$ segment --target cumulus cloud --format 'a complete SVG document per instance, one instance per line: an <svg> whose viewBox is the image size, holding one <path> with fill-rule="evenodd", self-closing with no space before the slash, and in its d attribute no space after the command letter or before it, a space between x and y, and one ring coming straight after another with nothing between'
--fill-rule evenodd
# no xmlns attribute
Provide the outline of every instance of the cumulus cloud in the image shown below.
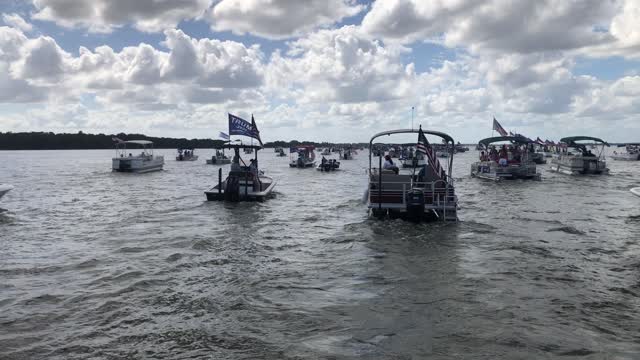
<svg viewBox="0 0 640 360"><path fill-rule="evenodd" d="M303 1L295 0L221 0L211 11L212 28L217 31L231 31L238 34L248 33L272 39L282 39L298 36L315 28L334 24L347 17L353 16L359 13L364 9L364 5L358 5L352 0L307 0Z"/></svg>
<svg viewBox="0 0 640 360"><path fill-rule="evenodd" d="M174 108L186 104L221 103L244 97L263 100L262 95L242 90L261 86L263 79L263 56L258 47L247 47L239 43L209 39L193 39L179 30L166 30L164 44L168 50L160 50L147 44L123 48L119 53L108 46L101 46L92 51L81 46L76 57L63 50L52 37L44 36L28 38L18 29L0 26L0 67L3 71L0 81L0 102L35 102L55 98L59 101L75 101L85 95L95 96L97 104L114 104L134 107L139 110L153 110Z"/></svg>
<svg viewBox="0 0 640 360"><path fill-rule="evenodd" d="M386 47L362 34L356 26L346 26L339 29L318 31L292 43L286 58L277 53L272 58L269 70L272 74L268 77L277 83L271 87L303 88L301 102L320 102L335 101L349 103L372 101L386 101L409 95L411 91L411 81L415 74L413 64L403 65L399 58L407 49L400 47ZM288 73L286 77L280 76Z"/></svg>
<svg viewBox="0 0 640 360"><path fill-rule="evenodd" d="M524 53L573 49L594 45L613 40L611 35L596 28L605 28L617 9L615 2L601 1L555 1L551 0L531 1L491 0L487 1L473 0L444 0L438 1L402 0L376 1L372 9L363 20L363 28L368 32L384 38L409 43L418 40L425 40L441 42L451 47L463 46L475 51L486 49Z"/></svg>
<svg viewBox="0 0 640 360"><path fill-rule="evenodd" d="M14 13L12 14L2 14L2 18L4 23L9 26L16 28L24 32L29 32L33 30L33 26L25 21L20 15Z"/></svg>
<svg viewBox="0 0 640 360"><path fill-rule="evenodd" d="M61 26L69 28L74 27L86 28L92 32L110 32L113 28L129 24L142 31L155 32L174 27L181 21L200 18L211 5L212 0L74 0L32 0L36 10L32 17L39 20L52 21Z"/></svg>

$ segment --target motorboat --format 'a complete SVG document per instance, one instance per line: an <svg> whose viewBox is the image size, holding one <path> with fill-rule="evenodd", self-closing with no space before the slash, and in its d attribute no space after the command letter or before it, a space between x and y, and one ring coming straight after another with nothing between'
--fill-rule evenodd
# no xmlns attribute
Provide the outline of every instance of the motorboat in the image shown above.
<svg viewBox="0 0 640 360"><path fill-rule="evenodd" d="M275 148L275 150L276 156L281 157L285 157L286 155L282 147L279 147Z"/></svg>
<svg viewBox="0 0 640 360"><path fill-rule="evenodd" d="M408 156L401 158L400 161L402 165L402 168L414 168L421 167L427 164L427 161L423 153L411 151L408 154Z"/></svg>
<svg viewBox="0 0 640 360"><path fill-rule="evenodd" d="M469 151L469 148L466 146L465 146L459 142L458 143L455 147L455 153L463 153Z"/></svg>
<svg viewBox="0 0 640 360"><path fill-rule="evenodd" d="M630 192L635 195L640 197L640 187L638 187L630 189Z"/></svg>
<svg viewBox="0 0 640 360"><path fill-rule="evenodd" d="M556 158L552 159L552 164L549 170L560 173L571 175L593 174L597 175L609 173L604 155L604 148L610 145L603 140L598 138L585 136L575 136L561 139L561 143L566 144L566 149ZM594 146L597 144L600 150L596 154L592 153L591 149L587 149L587 144L581 143L585 141L592 142ZM574 149L576 153L567 150Z"/></svg>
<svg viewBox="0 0 640 360"><path fill-rule="evenodd" d="M245 154L251 154L253 153L253 149L249 148L245 148L244 151Z"/></svg>
<svg viewBox="0 0 640 360"><path fill-rule="evenodd" d="M132 140L126 141L118 140L116 143L116 157L112 158L112 170L118 172L145 173L155 171L159 171L163 169L164 161L164 156L158 156L153 154L153 142L146 140ZM135 155L128 151L133 151L132 148L141 148L141 152Z"/></svg>
<svg viewBox="0 0 640 360"><path fill-rule="evenodd" d="M524 179L541 180L541 174L537 172L536 164L531 157L532 152L531 140L522 136L501 136L483 139L478 143L483 149L481 153L479 161L471 165L471 176L483 179L496 181L516 179ZM503 143L499 150L496 148L495 143Z"/></svg>
<svg viewBox="0 0 640 360"><path fill-rule="evenodd" d="M636 161L640 160L640 144L624 144L625 152L619 153L616 151L610 156L612 159L622 161Z"/></svg>
<svg viewBox="0 0 640 360"><path fill-rule="evenodd" d="M314 167L315 165L315 154L313 145L302 145L290 149L291 160L290 163L290 167L295 168L295 167L299 168Z"/></svg>
<svg viewBox="0 0 640 360"><path fill-rule="evenodd" d="M234 150L235 154L227 177L223 181L222 174L222 167L218 171L218 184L214 186L209 190L204 192L208 201L228 201L232 202L247 201L263 201L270 197L277 182L271 177L265 175L258 167L258 151L263 147L255 145L225 144L225 148ZM240 149L245 149L250 148L255 156L248 165L240 158Z"/></svg>
<svg viewBox="0 0 640 360"><path fill-rule="evenodd" d="M435 131L425 130L420 129L402 129L386 131L376 134L370 139L369 152L368 187L365 196L368 208L371 215L377 218L393 217L404 218L414 221L430 220L457 221L458 198L455 194L454 180L452 176L453 156L448 159L446 170L435 156L435 153L426 139L426 135L436 136L444 139L451 152L454 146L454 140L447 134ZM390 169L383 167L383 157L379 156L375 160L373 149L385 147L381 143L374 146L374 142L377 138L400 134L418 134L418 143L415 149L425 149L427 163L420 167Z"/></svg>
<svg viewBox="0 0 640 360"><path fill-rule="evenodd" d="M532 161L536 164L540 165L542 164L546 164L547 162L543 153L541 152L535 151L537 152L530 152L529 154L531 161Z"/></svg>
<svg viewBox="0 0 640 360"><path fill-rule="evenodd" d="M442 158L448 158L449 156L449 152L445 151L437 151L436 154L437 157Z"/></svg>
<svg viewBox="0 0 640 360"><path fill-rule="evenodd" d="M323 156L320 162L316 168L316 170L321 171L327 172L339 170L340 164L340 162L335 159L327 159Z"/></svg>
<svg viewBox="0 0 640 360"><path fill-rule="evenodd" d="M224 148L220 149L216 149L216 154L211 157L211 159L206 159L206 163L210 165L222 165L229 164L231 163L231 159L225 155L224 150Z"/></svg>
<svg viewBox="0 0 640 360"><path fill-rule="evenodd" d="M353 158L352 149L350 148L345 148L340 151L340 159L343 160L352 160Z"/></svg>
<svg viewBox="0 0 640 360"><path fill-rule="evenodd" d="M13 189L13 186L6 184L0 184L0 198L1 198L6 194Z"/></svg>
<svg viewBox="0 0 640 360"><path fill-rule="evenodd" d="M195 161L199 158L197 154L196 156L193 148L188 148L186 149L178 149L177 152L176 161Z"/></svg>

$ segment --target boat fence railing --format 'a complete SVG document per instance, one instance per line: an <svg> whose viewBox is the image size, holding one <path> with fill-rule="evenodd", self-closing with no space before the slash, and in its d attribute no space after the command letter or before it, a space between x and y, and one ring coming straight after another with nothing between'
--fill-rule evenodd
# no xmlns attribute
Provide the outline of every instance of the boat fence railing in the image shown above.
<svg viewBox="0 0 640 360"><path fill-rule="evenodd" d="M429 196L433 201L428 204L433 207L440 208L444 211L448 207L457 205L457 197L455 194L454 186L450 182L440 179L428 182L418 182L408 183L405 181L379 181L382 179L371 179L369 183L370 197L377 197L377 203L382 203L382 195L397 194L400 190L402 194L402 200L401 204L406 206L406 195L409 190L417 188L423 191L425 196Z"/></svg>

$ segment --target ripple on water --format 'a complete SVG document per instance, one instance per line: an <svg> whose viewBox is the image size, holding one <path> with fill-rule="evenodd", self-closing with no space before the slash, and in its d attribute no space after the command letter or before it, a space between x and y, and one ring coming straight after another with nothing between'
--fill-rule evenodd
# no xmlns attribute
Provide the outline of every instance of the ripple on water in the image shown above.
<svg viewBox="0 0 640 360"><path fill-rule="evenodd" d="M640 170L631 164L614 163L617 175L604 178L579 178L546 173L543 182L496 184L469 178L468 170L478 153L456 155L454 174L461 206L458 224L413 224L398 220L377 221L369 218L361 197L366 186L366 153L342 164L344 171L326 176L312 170L289 169L286 160L261 151L261 166L279 180L276 197L264 203L226 204L205 202L202 191L215 182L218 166L170 161L174 150L156 150L167 157L166 171L133 177L108 172L112 151L4 152L0 173L33 185L28 194L19 188L3 199L0 214L0 358L52 358L213 358L217 359L420 358L498 359L531 358L634 358L640 351L640 319L636 310L640 293L638 228L637 199L626 194ZM212 155L212 150L202 149L201 159Z"/></svg>

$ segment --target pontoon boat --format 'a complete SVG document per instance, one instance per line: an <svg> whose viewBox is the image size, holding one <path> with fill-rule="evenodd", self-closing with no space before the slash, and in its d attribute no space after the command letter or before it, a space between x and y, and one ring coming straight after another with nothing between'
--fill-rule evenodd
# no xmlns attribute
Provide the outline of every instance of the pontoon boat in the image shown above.
<svg viewBox="0 0 640 360"><path fill-rule="evenodd" d="M275 152L277 155L275 156L281 157L285 157L286 155L282 147L278 147L276 149L275 147Z"/></svg>
<svg viewBox="0 0 640 360"><path fill-rule="evenodd" d="M448 159L448 165L446 171L440 164L433 150L428 143L422 143L417 145L430 151L431 156L427 155L428 163L418 168L390 170L383 168L383 157L378 157L376 162L373 154L378 145L374 145L374 140L380 137L398 134L416 134L420 138L419 134L434 135L443 139L453 152L454 141L450 136L444 133L433 131L425 131L421 129L403 129L387 131L376 134L371 138L369 146L369 181L366 195L368 208L373 216L380 218L388 216L393 217L404 217L413 220L433 219L449 221L456 221L458 204L454 186L454 181L451 175L453 156ZM373 163L377 162L377 168Z"/></svg>
<svg viewBox="0 0 640 360"><path fill-rule="evenodd" d="M640 144L625 144L624 146L626 151L621 153L614 151L613 155L610 157L615 160L626 161L636 161L640 160Z"/></svg>
<svg viewBox="0 0 640 360"><path fill-rule="evenodd" d="M185 149L178 149L177 151L178 153L176 157L176 161L195 161L198 159L198 155L195 155L194 150L193 148L189 148Z"/></svg>
<svg viewBox="0 0 640 360"><path fill-rule="evenodd" d="M113 171L122 172L143 173L162 170L164 163L164 156L155 156L153 152L153 142L146 140L135 140L123 141L121 140L116 143L116 156L112 160L112 167ZM134 145L143 149L139 154L134 155L131 149L127 149L127 145Z"/></svg>
<svg viewBox="0 0 640 360"><path fill-rule="evenodd" d="M211 157L211 159L207 159L206 163L210 165L222 165L229 164L231 163L231 159L226 156L224 152L224 148L221 149L223 150L217 149L216 150L216 154Z"/></svg>
<svg viewBox="0 0 640 360"><path fill-rule="evenodd" d="M551 171L557 172L570 175L589 174L608 174L609 170L606 165L604 154L604 147L610 145L603 140L598 138L583 136L577 136L575 137L568 137L561 139L562 143L566 144L567 148L572 148L576 150L577 154L568 151L560 155L552 160ZM588 150L586 144L581 142L588 141L598 144L600 149L597 154L593 154L591 150Z"/></svg>
<svg viewBox="0 0 640 360"><path fill-rule="evenodd" d="M223 147L233 149L235 153L228 176L224 181L222 178L222 169L219 169L218 176L218 184L205 192L208 201L230 201L234 202L243 201L263 201L271 195L276 182L273 178L266 176L259 170L257 154L261 147L256 145L237 145L227 144ZM240 148L255 150L255 156L248 165L240 157Z"/></svg>
<svg viewBox="0 0 640 360"><path fill-rule="evenodd" d="M351 148L345 148L340 151L340 159L343 160L351 160L353 159L352 150Z"/></svg>
<svg viewBox="0 0 640 360"><path fill-rule="evenodd" d="M402 163L402 168L419 168L427 164L427 160L423 154L419 152L414 152L412 148L407 155L407 156L400 159L401 165Z"/></svg>
<svg viewBox="0 0 640 360"><path fill-rule="evenodd" d="M536 164L532 160L530 156L532 148L529 145L533 142L529 139L521 136L501 136L499 137L493 137L481 140L479 144L482 148L479 161L471 165L471 176L489 180L497 181L515 179L526 179L541 180L541 174L537 172ZM506 143L498 148L491 145L500 142Z"/></svg>
<svg viewBox="0 0 640 360"><path fill-rule="evenodd" d="M315 167L315 157L314 146L310 145L303 145L293 148L291 148L290 151L291 158L290 167L304 168L309 167Z"/></svg>

